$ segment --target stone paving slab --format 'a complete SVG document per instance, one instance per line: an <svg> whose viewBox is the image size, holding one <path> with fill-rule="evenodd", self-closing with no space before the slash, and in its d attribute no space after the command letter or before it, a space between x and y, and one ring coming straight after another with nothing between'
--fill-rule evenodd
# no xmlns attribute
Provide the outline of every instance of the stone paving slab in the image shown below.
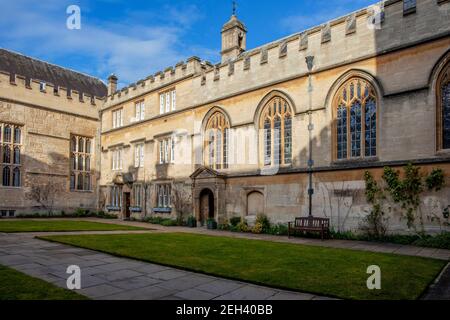
<svg viewBox="0 0 450 320"><path fill-rule="evenodd" d="M0 263L18 270L33 277L39 278L66 289L66 281L69 276L66 272L68 266L77 265L81 267L81 282L82 288L79 293L93 299L106 300L207 300L211 299L226 300L254 300L275 299L308 300L318 297L313 295L286 291L219 278L176 269L114 256L85 249L72 247L67 245L55 244L38 239L29 234L0 234L2 245Z"/></svg>

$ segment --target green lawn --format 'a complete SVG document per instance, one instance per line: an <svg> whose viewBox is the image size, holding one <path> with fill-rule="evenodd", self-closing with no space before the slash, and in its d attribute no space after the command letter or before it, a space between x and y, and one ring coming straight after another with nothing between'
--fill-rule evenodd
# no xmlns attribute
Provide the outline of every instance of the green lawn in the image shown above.
<svg viewBox="0 0 450 320"><path fill-rule="evenodd" d="M118 235L52 236L41 238L49 240L105 252L117 255L229 278L243 280L265 285L349 299L417 299L445 266L445 261L388 254L300 245L253 240L171 233L167 234ZM367 289L366 282L369 275L365 273L370 265L379 265L382 273L382 290L371 291Z"/></svg>
<svg viewBox="0 0 450 320"><path fill-rule="evenodd" d="M133 230L147 230L145 229L136 227L112 224L85 221L67 220L6 220L4 221L0 220L0 232L8 233L19 232L58 232L81 231L111 231L126 230L124 231Z"/></svg>
<svg viewBox="0 0 450 320"><path fill-rule="evenodd" d="M42 280L34 278L17 271L4 266L0 265L0 301L7 300L86 300L87 298L72 291L60 288L53 285Z"/></svg>

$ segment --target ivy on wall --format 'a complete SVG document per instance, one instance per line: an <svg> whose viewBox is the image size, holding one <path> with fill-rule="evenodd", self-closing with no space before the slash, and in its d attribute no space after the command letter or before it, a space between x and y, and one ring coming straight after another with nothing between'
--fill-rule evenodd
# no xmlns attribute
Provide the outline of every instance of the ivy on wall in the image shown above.
<svg viewBox="0 0 450 320"><path fill-rule="evenodd" d="M424 233L423 215L420 209L421 197L424 191L440 191L445 185L445 179L443 169L433 169L429 176L424 176L421 171L421 168L410 163L403 168L403 178L399 177L401 172L390 167L385 167L382 178L384 187L380 187L377 182L369 171L365 171L366 193L367 202L371 204L373 208L367 219L368 228L376 235L382 235L386 230L385 226L386 220L384 217L382 202L389 197L394 203L399 204L402 214L406 218L408 228L419 232ZM421 229L417 231L417 219L418 218ZM445 220L445 210L443 216Z"/></svg>

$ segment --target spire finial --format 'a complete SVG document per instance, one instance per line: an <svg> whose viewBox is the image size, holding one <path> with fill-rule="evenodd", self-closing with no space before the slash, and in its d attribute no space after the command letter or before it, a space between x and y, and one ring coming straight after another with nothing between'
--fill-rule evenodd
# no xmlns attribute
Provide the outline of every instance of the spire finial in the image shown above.
<svg viewBox="0 0 450 320"><path fill-rule="evenodd" d="M233 3L232 12L233 16L237 15L236 14L236 10L237 4L236 6L236 1L231 2Z"/></svg>

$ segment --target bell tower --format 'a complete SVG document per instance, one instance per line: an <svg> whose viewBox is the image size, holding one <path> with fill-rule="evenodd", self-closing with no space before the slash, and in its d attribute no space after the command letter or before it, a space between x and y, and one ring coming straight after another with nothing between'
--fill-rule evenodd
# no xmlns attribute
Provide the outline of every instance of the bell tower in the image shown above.
<svg viewBox="0 0 450 320"><path fill-rule="evenodd" d="M221 32L222 34L222 49L221 53L222 59L222 64L230 60L237 58L240 54L246 50L246 38L247 30L244 24L240 21L238 19L236 15L236 6L234 1L233 4L233 13L230 19L223 27Z"/></svg>

